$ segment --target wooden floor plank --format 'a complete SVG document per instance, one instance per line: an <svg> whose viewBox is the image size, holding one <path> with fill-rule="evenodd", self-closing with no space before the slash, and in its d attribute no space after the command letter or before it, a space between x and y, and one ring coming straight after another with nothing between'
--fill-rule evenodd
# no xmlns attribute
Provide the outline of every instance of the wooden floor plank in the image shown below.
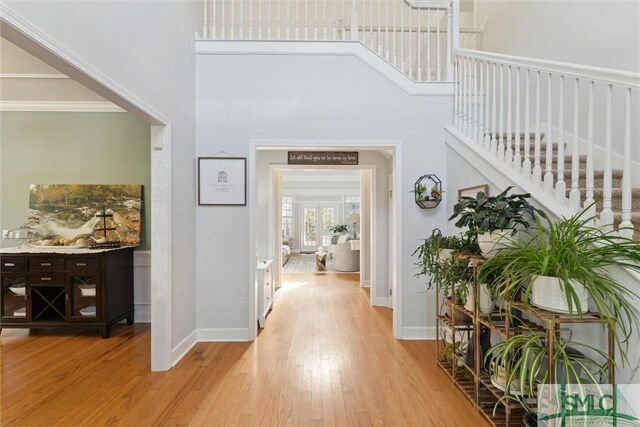
<svg viewBox="0 0 640 427"><path fill-rule="evenodd" d="M198 343L175 368L166 373L150 373L150 328L146 325L120 326L114 329L112 338L104 340L89 331L70 335L66 332L4 329L0 337L0 425L5 426L112 426L214 426L223 425L246 426L486 426L486 422L435 364L435 343L427 341L400 341L394 339L391 326L392 312L388 308L370 307L368 291L358 287L358 275L344 274L286 274L284 286L276 293L274 309L267 319L266 327L253 343Z"/></svg>

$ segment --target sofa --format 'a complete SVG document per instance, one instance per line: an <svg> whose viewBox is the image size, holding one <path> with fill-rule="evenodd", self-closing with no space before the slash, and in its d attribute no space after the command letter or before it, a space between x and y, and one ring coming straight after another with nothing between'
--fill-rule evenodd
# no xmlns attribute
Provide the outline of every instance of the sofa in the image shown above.
<svg viewBox="0 0 640 427"><path fill-rule="evenodd" d="M348 235L340 235L336 241L336 243L329 248L329 252L333 254L333 269L340 272L356 272L360 270L360 250L352 250L352 246L350 241L352 237Z"/></svg>

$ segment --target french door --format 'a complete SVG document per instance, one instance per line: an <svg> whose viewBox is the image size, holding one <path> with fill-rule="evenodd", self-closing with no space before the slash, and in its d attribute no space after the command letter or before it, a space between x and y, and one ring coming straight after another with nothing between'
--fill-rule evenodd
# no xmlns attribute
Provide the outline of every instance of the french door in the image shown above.
<svg viewBox="0 0 640 427"><path fill-rule="evenodd" d="M301 252L313 252L317 251L319 246L328 247L331 243L331 237L333 233L330 229L339 223L339 204L303 204L301 211L302 218L300 222L302 230L301 231Z"/></svg>

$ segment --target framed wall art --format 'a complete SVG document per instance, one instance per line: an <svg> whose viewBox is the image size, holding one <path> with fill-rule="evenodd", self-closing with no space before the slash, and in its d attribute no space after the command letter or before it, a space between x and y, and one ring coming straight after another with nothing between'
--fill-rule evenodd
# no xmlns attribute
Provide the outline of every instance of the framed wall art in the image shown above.
<svg viewBox="0 0 640 427"><path fill-rule="evenodd" d="M482 191L486 195L488 195L489 189L488 184L481 184L483 185L478 185L461 189L458 190L458 200L462 199L462 197L476 197L477 193Z"/></svg>
<svg viewBox="0 0 640 427"><path fill-rule="evenodd" d="M198 157L198 205L233 206L246 206L246 158L236 157Z"/></svg>

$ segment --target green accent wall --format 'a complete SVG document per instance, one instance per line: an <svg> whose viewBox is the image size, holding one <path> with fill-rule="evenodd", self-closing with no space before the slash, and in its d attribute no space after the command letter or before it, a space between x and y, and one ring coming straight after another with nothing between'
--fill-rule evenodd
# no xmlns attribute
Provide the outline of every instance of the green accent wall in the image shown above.
<svg viewBox="0 0 640 427"><path fill-rule="evenodd" d="M142 249L150 249L150 150L150 127L127 113L14 112L1 112L0 117L0 226L2 230L16 228L27 222L30 184L142 184L144 188L144 209ZM2 247L15 246L19 241L2 239Z"/></svg>

